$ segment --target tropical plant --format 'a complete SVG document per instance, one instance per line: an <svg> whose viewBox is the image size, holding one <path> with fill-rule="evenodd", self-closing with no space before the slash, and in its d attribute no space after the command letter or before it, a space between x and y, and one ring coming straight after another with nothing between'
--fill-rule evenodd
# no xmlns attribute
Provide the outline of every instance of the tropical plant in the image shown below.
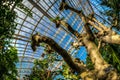
<svg viewBox="0 0 120 80"><path fill-rule="evenodd" d="M59 71L51 71L52 67L53 69L54 64L52 64L56 61L60 61L56 58L57 56L57 55L53 53L51 54L44 54L43 52L44 56L41 56L44 58L42 60L36 59L34 62L34 68L33 66L32 71L30 75L25 75L24 80L29 80L27 79L32 80L53 80L53 78L58 74L55 74Z"/></svg>
<svg viewBox="0 0 120 80"><path fill-rule="evenodd" d="M118 72L120 72L120 57L119 57L120 52L119 52L116 50L115 49L120 49L118 45L110 45L110 44L109 45L105 45L103 48L101 48L101 53L103 57L109 64L112 64L117 69ZM115 47L115 46L118 46L118 47ZM116 48L114 49L114 48ZM108 54L109 53L109 54Z"/></svg>
<svg viewBox="0 0 120 80"><path fill-rule="evenodd" d="M8 49L3 52L0 51L0 76L1 80L16 80L16 78L18 75L17 76L17 71L15 63L17 63L18 62L17 49L11 46L12 47L8 47L10 48Z"/></svg>
<svg viewBox="0 0 120 80"><path fill-rule="evenodd" d="M14 22L16 18L16 11L15 13L14 9L17 5L18 7L23 6L22 4L22 0L0 0L0 79L3 80L16 80L17 74L16 64L18 60L17 51L15 48L10 45L11 40L13 40L13 35L15 31L17 24ZM23 8L27 13L28 9L26 11L25 9L27 8Z"/></svg>
<svg viewBox="0 0 120 80"><path fill-rule="evenodd" d="M67 80L79 80L80 78L79 73L78 73L71 69L68 65L64 64L62 66L61 73L61 77L62 75L64 79ZM60 79L61 79L61 78L60 77Z"/></svg>
<svg viewBox="0 0 120 80"><path fill-rule="evenodd" d="M71 69L75 71L81 75L79 75L82 79L87 80L119 80L120 78L119 74L113 66L104 59L102 58L106 55L104 54L103 55L100 53L105 52L103 51L101 52L100 49L106 46L102 46L103 41L106 44L104 45L111 44L120 44L120 35L115 31L110 28L112 27L106 27L106 25L100 22L96 18L94 13L93 12L92 16L86 16L83 12L82 10L77 10L71 7L63 0L61 4L65 4L65 6L63 5L61 5L63 9L62 10L67 8L68 9L76 13L77 13L78 17L79 15L84 24L84 33L80 34L76 31L66 22L61 22L61 20L58 22L61 24L69 31L73 34L75 35L78 40L78 45L76 46L85 46L87 50L89 58L90 58L92 64L90 69L82 63L75 62L66 50L61 47L52 39L48 37L35 34L33 39L32 40L32 41L36 41L37 44L37 40L39 43L43 42L49 45L53 49L60 55L64 58L63 59ZM111 51L115 60L114 61L114 62L118 62L118 58L113 51ZM91 27L97 30L95 34L91 29ZM95 40L96 42L97 40L98 44L96 44ZM108 51L107 54L109 54ZM77 36L78 35L80 36ZM74 44L73 45L74 47Z"/></svg>
<svg viewBox="0 0 120 80"><path fill-rule="evenodd" d="M120 9L119 8L120 4L119 6L120 1L118 0L102 0L101 3L102 6L106 8L110 8L108 10L104 11L104 13L108 18L108 19L112 24L112 28L115 28L116 31L119 31L120 29ZM112 44L108 44L102 48L101 51L102 54L104 59L109 63L113 65L118 71L119 73L120 70L120 66L119 68L120 65L119 60L120 62L120 57L118 56L120 53L119 49L120 51L120 45ZM107 54L108 53L110 54Z"/></svg>
<svg viewBox="0 0 120 80"><path fill-rule="evenodd" d="M14 48L10 46L10 39L12 39L12 34L13 36L16 25L14 22L15 16L15 12L13 11L11 11L10 6L12 3L12 1L7 4L3 4L7 2L3 0L2 0L0 2L1 7L0 5L0 14L1 12L0 17L0 73L1 71L0 76L0 78L3 80L8 80L12 79L15 80L17 75L17 72L15 64L18 60L17 54L17 50Z"/></svg>

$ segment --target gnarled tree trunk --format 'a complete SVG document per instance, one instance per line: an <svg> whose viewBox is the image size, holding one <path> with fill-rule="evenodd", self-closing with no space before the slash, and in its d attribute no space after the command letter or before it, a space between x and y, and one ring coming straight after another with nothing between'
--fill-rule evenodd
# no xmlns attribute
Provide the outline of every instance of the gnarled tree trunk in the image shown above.
<svg viewBox="0 0 120 80"><path fill-rule="evenodd" d="M92 32L90 28L87 24L89 24L95 28L100 32L97 33L99 33L103 36L98 37L99 40L99 38L101 39L105 42L111 43L120 44L120 35L117 34L109 28L108 28L101 23L96 20L95 18L91 18L87 17L80 11L74 9L66 4L62 7L66 7L64 8L69 9L77 13L78 13L78 14L81 18L85 25L84 24L85 30L86 32L84 36L80 34L76 31L68 24L63 21L60 21L60 25L61 24L64 26L73 34L78 38L78 41L80 38L83 44L86 48L88 53L88 56L90 56L91 60L94 65L94 70L90 70L86 69L86 67L85 66L81 64L79 65L74 62L71 57L67 52L66 50L65 50L61 47L52 39L48 37L44 36L36 35L32 35L35 37L31 39L35 44L36 45L32 44L32 47L36 47L38 43L43 42L49 45L53 49L60 55L62 56L64 60L70 67L76 71L81 73L81 78L84 80L118 80L120 79L118 75L118 74L114 68L103 59L100 53L98 48L94 42L94 39L95 37ZM99 25L100 27L96 26ZM103 34L106 33L108 34ZM37 41L36 39L37 36Z"/></svg>
<svg viewBox="0 0 120 80"><path fill-rule="evenodd" d="M120 39L119 35L116 35L114 31L113 31L109 28L108 28L94 18L88 17L85 16L82 11L75 10L75 9L66 4L66 6L65 7L70 10L77 13L81 18L82 22L83 21L85 25L84 27L85 27L86 34L87 32L86 36L82 37L82 41L84 45L87 49L89 55L91 59L93 64L94 64L94 68L95 68L92 74L92 75L96 73L97 79L107 79L111 76L109 76L110 73L112 77L111 80L118 80L118 78L119 78L117 73L111 66L111 65L106 62L102 57L97 46L96 45L93 40L95 36L93 36L93 34L88 25L86 24L89 24L93 26L94 28L98 29L99 32L102 33L102 37L99 37L104 41L110 43L115 43L120 44L120 40L119 37ZM88 79L93 79L95 78L91 78L87 76L89 75L90 77L91 73L90 71L90 74L85 73L87 74L87 75L83 77L83 78L87 77L90 78ZM104 35L104 32L108 33L106 34L108 35ZM101 27L96 26L98 25ZM114 42L115 41L117 42Z"/></svg>
<svg viewBox="0 0 120 80"><path fill-rule="evenodd" d="M80 72L80 73L87 70L86 67L83 64L77 65L72 59L71 57L70 54L67 53L67 51L61 47L53 39L50 38L45 36L41 36L37 34L33 35L32 37L34 38L32 38L32 47L35 47L39 45L36 45L36 43L39 44L39 43L43 42L49 45L53 50L55 50L57 53L63 57L64 60L73 70L75 70L75 71ZM34 45L35 44L35 45Z"/></svg>
<svg viewBox="0 0 120 80"><path fill-rule="evenodd" d="M42 42L43 42L49 45L50 47L51 45L51 48L55 50L58 54L62 56L65 62L74 70L80 73L81 73L81 77L86 80L91 79L91 80L98 79L104 79L109 78L109 74L111 78L111 75L113 79L114 78L116 80L118 79L118 77L117 73L113 70L109 69L109 64L108 64L103 60L97 47L93 42L89 40L88 35L87 36L83 38L83 41L86 47L91 58L95 68L96 69L89 71L83 64L79 64L79 65L73 61L71 57L67 52L66 50L65 50L61 47L52 39L48 37L44 36L37 35L33 35L34 38L32 38L32 41L35 42L31 44L37 43L38 44ZM34 45L34 47L38 46L39 45ZM36 42L37 41L39 42Z"/></svg>

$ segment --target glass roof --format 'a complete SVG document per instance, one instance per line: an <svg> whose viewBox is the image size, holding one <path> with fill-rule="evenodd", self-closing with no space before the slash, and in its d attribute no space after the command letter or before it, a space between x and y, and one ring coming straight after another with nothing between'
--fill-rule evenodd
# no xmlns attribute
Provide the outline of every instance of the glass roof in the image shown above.
<svg viewBox="0 0 120 80"><path fill-rule="evenodd" d="M60 12L58 8L59 8L61 0L23 0L23 4L28 8L29 8L32 14L32 17L31 17L25 12L21 9L16 7L15 10L17 13L17 18L14 22L18 23L14 36L14 40L10 43L18 49L18 52L19 62L16 64L20 78L22 78L25 74L29 74L30 73L33 66L34 59L39 59L41 58L41 54L44 53L44 47L39 47L36 52L34 52L32 51L30 42L31 40L31 35L37 33L35 32L39 32L42 36L43 35L47 36L53 39L63 48L69 52L73 56L78 57L85 62L86 54L87 53L84 47L81 47L80 50L74 50L76 49L72 47L70 43L76 40L76 37L73 35L62 26L58 28L56 28L54 23L49 20L50 18L54 18L57 16L64 17L64 20L71 25L73 29L78 31L79 33L83 32L83 23L80 18L77 14L69 10L65 10L61 12ZM86 15L88 15L93 12L93 8L94 10L94 11L101 19L101 21L103 20L102 18L104 17L101 13L106 9L104 8L99 5L100 1L101 0L66 0L66 1L70 6L76 8L74 9L80 10L82 9ZM59 67L60 66L62 62L57 64L56 63L55 67ZM77 52L77 53L75 56L74 54Z"/></svg>

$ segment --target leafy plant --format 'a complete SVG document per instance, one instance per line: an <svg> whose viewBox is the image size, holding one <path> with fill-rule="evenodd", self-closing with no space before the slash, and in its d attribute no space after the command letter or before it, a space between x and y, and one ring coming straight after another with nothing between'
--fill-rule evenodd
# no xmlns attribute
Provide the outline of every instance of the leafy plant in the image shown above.
<svg viewBox="0 0 120 80"><path fill-rule="evenodd" d="M120 46L113 44L115 45L108 45L110 44L107 45L102 48L101 47L101 52L103 57L108 63L113 65L115 69L116 68L118 71L119 73L120 71L120 56L119 58L120 53L119 48L120 50Z"/></svg>
<svg viewBox="0 0 120 80"><path fill-rule="evenodd" d="M15 63L17 63L18 62L17 49L11 46L12 47L8 47L10 48L6 50L2 53L0 50L0 77L2 80L6 79L4 80L16 80L17 72Z"/></svg>
<svg viewBox="0 0 120 80"><path fill-rule="evenodd" d="M0 0L0 79L3 80L18 80L16 79L17 75L17 71L16 66L15 64L18 62L17 49L11 46L10 43L13 38L13 33L14 35L17 24L14 22L16 18L16 11L15 13L14 8L19 4L20 9L21 8L22 8L24 7L20 7L21 6L25 6L21 4L22 0ZM27 9L26 12L30 10L28 10L29 9L25 8L24 9Z"/></svg>
<svg viewBox="0 0 120 80"><path fill-rule="evenodd" d="M70 67L66 64L65 64L63 65L62 66L62 75L63 75L65 79L70 80L79 80L80 78L79 74L73 70L69 68Z"/></svg>
<svg viewBox="0 0 120 80"><path fill-rule="evenodd" d="M89 56L87 56L86 61L86 66L89 70L93 70L94 69L94 65L91 60Z"/></svg>
<svg viewBox="0 0 120 80"><path fill-rule="evenodd" d="M24 78L25 80L29 79L30 80L53 80L53 78L56 74L55 75L56 71L54 71L54 72L50 70L54 65L53 63L55 62L56 58L57 55L55 54L47 54L43 57L45 58L41 60L36 59L34 62L34 68L33 66L32 71L30 75L26 75Z"/></svg>

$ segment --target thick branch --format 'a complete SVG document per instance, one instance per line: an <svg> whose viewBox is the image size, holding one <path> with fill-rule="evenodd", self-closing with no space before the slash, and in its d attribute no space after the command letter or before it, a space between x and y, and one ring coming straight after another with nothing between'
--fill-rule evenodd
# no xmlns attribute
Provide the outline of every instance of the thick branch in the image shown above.
<svg viewBox="0 0 120 80"><path fill-rule="evenodd" d="M92 26L99 31L103 31L104 30L100 28L102 27L97 26L93 21L89 20L88 23Z"/></svg>
<svg viewBox="0 0 120 80"><path fill-rule="evenodd" d="M89 27L88 26L87 24L86 26L87 20L88 22L87 16L86 18L82 11L79 11L67 5L67 9L69 9L75 12L80 16L82 20L85 24L85 28L88 35L88 36L83 39L83 41L85 45L87 48L89 54L90 54L93 64L95 64L95 68L99 70L101 69L101 65L105 64L105 62L102 58L102 57L99 52L97 47L93 42L89 40L92 36L92 33ZM93 59L93 57L94 57L94 58Z"/></svg>
<svg viewBox="0 0 120 80"><path fill-rule="evenodd" d="M100 70L102 69L102 67L107 67L108 65L104 60L101 55L99 51L97 45L96 47L95 43L87 39L89 38L85 37L83 40L84 43L87 49L89 55L91 59L93 64L94 64L95 68L95 69ZM104 65L105 65L106 66L104 66Z"/></svg>
<svg viewBox="0 0 120 80"><path fill-rule="evenodd" d="M77 37L81 36L80 35L77 31L72 28L69 24L64 21L61 20L60 23L61 24L65 27L67 28L67 30L71 32L71 33Z"/></svg>
<svg viewBox="0 0 120 80"><path fill-rule="evenodd" d="M65 62L74 70L78 72L82 72L87 70L86 69L85 66L81 64L82 65L77 65L72 59L70 55L68 54L66 50L61 47L52 39L48 37L44 36L36 35L31 36L33 37L32 40L33 42L38 43L39 43L43 42L49 45L50 47L51 45L51 48L55 50L58 54L62 56ZM35 47L37 46L35 45L34 45ZM38 42L35 41L37 41L38 39ZM37 40L36 39L37 37Z"/></svg>
<svg viewBox="0 0 120 80"><path fill-rule="evenodd" d="M114 35L107 35L101 38L104 42L115 44L120 44L120 35L116 34Z"/></svg>
<svg viewBox="0 0 120 80"><path fill-rule="evenodd" d="M72 11L77 13L81 18L81 19L84 23L85 25L84 26L86 31L92 40L94 39L94 36L88 24L87 25L88 21L87 16L86 18L82 11L77 10L73 8L66 4L67 8L68 9Z"/></svg>
<svg viewBox="0 0 120 80"><path fill-rule="evenodd" d="M102 41L109 43L116 44L120 44L120 35L118 34L116 34L116 32L109 28L105 26L101 23L99 22L94 18L93 19L98 25L99 23L99 28L98 26L94 24L95 23L89 20L89 22L88 20L89 24L90 24L95 28L102 33L102 32L106 31L108 35L102 36L101 40L102 38ZM104 35L104 34L103 33L103 35Z"/></svg>
<svg viewBox="0 0 120 80"><path fill-rule="evenodd" d="M108 28L100 22L94 18L91 19L98 24L102 29L107 30Z"/></svg>
<svg viewBox="0 0 120 80"><path fill-rule="evenodd" d="M102 57L97 47L94 42L88 39L87 37L88 36L84 37L83 41L85 46L86 46L88 53L91 59L93 64L94 64L95 72L97 71L96 75L98 79L102 80L108 78L109 78L109 80L119 80L119 77L115 69L110 66L111 65L107 63ZM109 74L110 75L113 77L110 79L110 78Z"/></svg>
<svg viewBox="0 0 120 80"><path fill-rule="evenodd" d="M80 16L83 22L85 23L85 26L84 27L85 27L86 31L91 39L93 37L93 34L88 25L86 25L86 23L88 23L98 30L97 30L101 32L107 31L110 34L111 31L113 33L114 32L115 33L114 31L111 30L107 27L101 23L94 18L89 19L89 17L87 17L82 13L82 11L79 11L67 5L67 8L79 14L78 15ZM107 35L103 37L102 39L104 42L108 42L108 43L120 44L120 35L116 34ZM97 23L99 26L98 26L95 23ZM96 22L94 23L94 22ZM94 38L93 38L94 39Z"/></svg>
<svg viewBox="0 0 120 80"><path fill-rule="evenodd" d="M96 24L92 23L92 26L98 29L99 29L100 33L102 31L103 32L104 31L108 31L108 28L101 23L97 21L95 21L97 20L93 18L93 20L88 17L85 16L82 12L81 10L81 12L77 10L75 10L75 9L71 7L66 4L67 8L66 6L66 9L69 9L77 13L78 13L78 14L81 18L85 25L86 33L87 31L87 36L84 36L83 38L83 42L85 46L87 49L89 55L91 59L93 64L94 64L94 69L95 67L96 74L99 80L100 79L102 80L107 78L105 77L108 77L108 73L109 75L112 71L114 73L110 76L114 77L116 77L112 79L118 80L118 77L116 71L111 70L111 68L107 73L107 71L110 67L110 66L102 57L98 49L98 48L93 41L94 40L89 39L92 37L92 31L91 31L89 26L85 24L89 23L87 22L90 21L88 22L93 22L97 23L100 27L96 26L93 26ZM117 38L118 38L118 36L114 37ZM91 79L93 80L93 78Z"/></svg>
<svg viewBox="0 0 120 80"><path fill-rule="evenodd" d="M40 38L42 39L38 41L42 42L41 41L46 43L50 45L58 54L62 56L65 62L73 69L80 72L85 70L85 69L82 65L80 66L76 65L73 61L71 57L67 52L67 51L60 47L53 39L52 39L44 36Z"/></svg>

